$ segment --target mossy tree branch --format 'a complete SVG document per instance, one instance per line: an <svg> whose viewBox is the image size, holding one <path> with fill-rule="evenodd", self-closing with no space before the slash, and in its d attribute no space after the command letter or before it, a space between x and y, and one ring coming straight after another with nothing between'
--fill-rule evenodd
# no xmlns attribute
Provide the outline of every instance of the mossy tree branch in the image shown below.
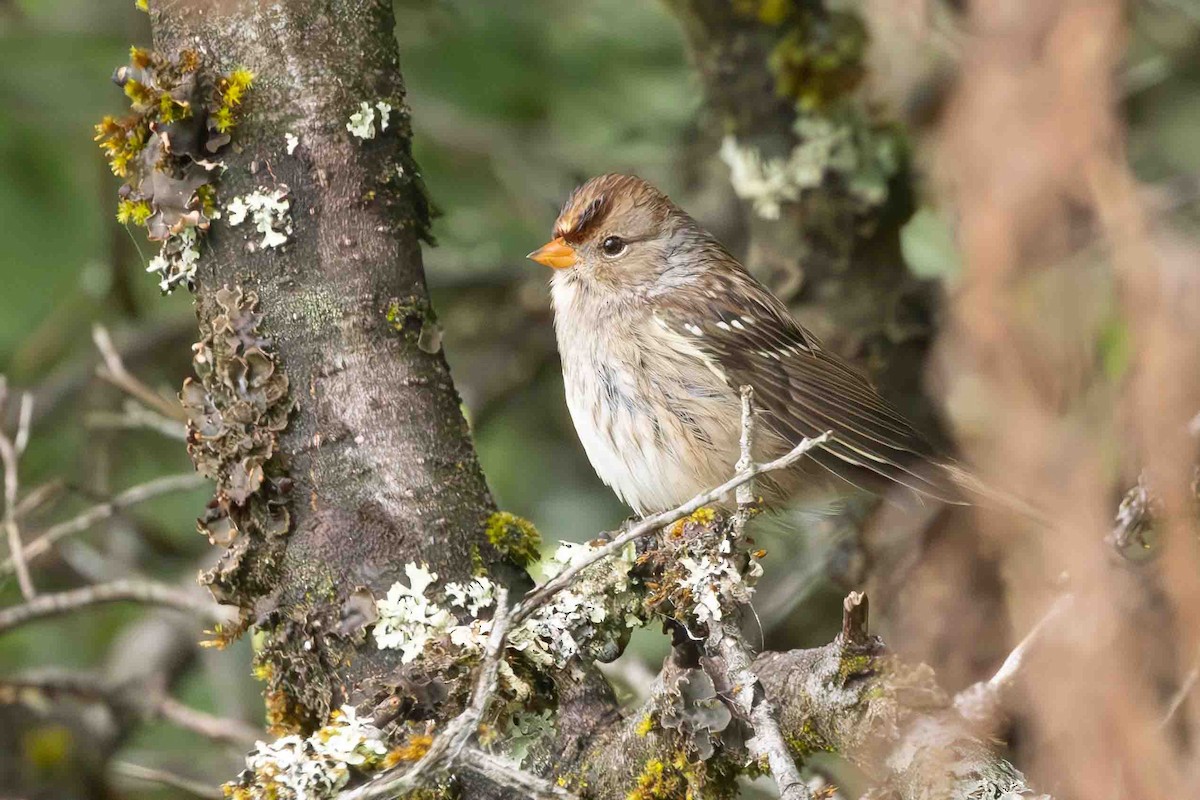
<svg viewBox="0 0 1200 800"><path fill-rule="evenodd" d="M800 762L816 753L833 753L857 765L875 784L872 796L917 800L932 798L984 800L1036 794L1017 771L955 711L951 698L939 688L932 670L925 665L913 666L888 653L879 639L866 634L865 597L853 593L847 601L842 634L825 647L759 655L751 667L780 711L779 723L792 755ZM653 722L666 692L688 668L675 653L667 662L644 707L600 733L574 764L559 766L568 784L587 785L589 797L618 798L633 790L636 798L676 797L669 791L700 780L715 797L729 796L732 787L717 765L693 764L680 755L678 736Z"/></svg>

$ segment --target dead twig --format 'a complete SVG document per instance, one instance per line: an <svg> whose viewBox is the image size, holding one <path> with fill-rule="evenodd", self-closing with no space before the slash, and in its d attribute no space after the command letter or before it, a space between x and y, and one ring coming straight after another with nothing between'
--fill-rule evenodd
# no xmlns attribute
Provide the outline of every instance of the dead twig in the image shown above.
<svg viewBox="0 0 1200 800"><path fill-rule="evenodd" d="M0 703L42 703L47 699L68 698L93 703L100 703L116 709L134 709L137 715L149 719L158 719L216 742L242 747L252 746L262 735L261 731L239 720L219 717L186 705L166 694L151 693L148 697L144 685L115 683L88 672L51 672L0 679Z"/></svg>
<svg viewBox="0 0 1200 800"><path fill-rule="evenodd" d="M590 556L566 568L552 579L528 593L513 612L512 624L517 625L527 619L542 605L560 591L570 586L578 575L593 564L618 553L629 543L645 537L670 524L675 522L716 501L761 474L786 468L796 462L828 440L832 432L828 431L819 436L804 439L785 455L764 464L753 464L716 488L700 494L676 508L651 515L618 534L614 532L609 542L593 551Z"/></svg>
<svg viewBox="0 0 1200 800"><path fill-rule="evenodd" d="M161 495L177 491L186 491L208 485L208 480L197 473L185 473L161 477L127 489L109 500L91 507L70 519L47 528L37 537L24 546L23 553L25 561L30 561L47 552L60 540L73 534L83 532L97 523L115 515L121 510ZM13 572L15 568L15 559L10 558L0 564L0 577Z"/></svg>
<svg viewBox="0 0 1200 800"><path fill-rule="evenodd" d="M1064 614L1073 602L1073 595L1065 594L1057 599L1046 613L1011 651L995 674L987 680L976 683L960 691L954 698L954 706L963 718L976 725L989 726L997 721L1001 716L1004 697L1013 685L1023 666L1029 652L1044 634L1046 630Z"/></svg>
<svg viewBox="0 0 1200 800"><path fill-rule="evenodd" d="M123 777L156 784L178 790L205 800L219 800L225 796L219 787L214 786L164 770L152 768L126 761L114 760L109 765L114 774Z"/></svg>
<svg viewBox="0 0 1200 800"><path fill-rule="evenodd" d="M54 594L41 595L26 603L0 610L0 634L33 621L69 613L91 606L124 601L167 606L199 616L209 622L227 622L230 614L215 603L203 601L189 593L168 585L144 580L118 580L109 583L90 586Z"/></svg>
<svg viewBox="0 0 1200 800"><path fill-rule="evenodd" d="M577 800L577 796L572 793L521 768L516 764L476 748L467 748L458 764L459 768L483 778L496 787L517 793L518 796L535 800Z"/></svg>
<svg viewBox="0 0 1200 800"><path fill-rule="evenodd" d="M18 465L20 457L28 443L32 416L32 397L27 393L22 395L16 435L11 439L0 427L0 462L4 470L4 509L0 522L4 529L10 552L10 558L13 563L22 595L28 601L37 595L24 555L18 520L18 502L19 482ZM4 408L7 391L6 380L0 375L0 412Z"/></svg>
<svg viewBox="0 0 1200 800"><path fill-rule="evenodd" d="M766 759L782 800L809 800L810 793L788 748L779 725L777 709L765 693L762 685L752 668L753 656L734 615L725 615L723 620L711 622L706 649L719 658L704 661L707 670L720 673L713 676L715 684L730 686L732 699L750 721L754 735L745 743L751 754L758 760ZM741 389L741 414L740 457L737 463L738 473L744 473L751 469L754 426L753 392L751 387L744 385ZM733 518L733 536L739 539L751 513L754 500L752 481L747 481L737 488L737 509Z"/></svg>
<svg viewBox="0 0 1200 800"><path fill-rule="evenodd" d="M97 367L96 374L102 379L121 389L148 407L168 418L182 422L186 422L186 415L180 403L166 398L151 388L127 371L116 349L106 328L98 323L93 328L93 340L105 364Z"/></svg>
<svg viewBox="0 0 1200 800"><path fill-rule="evenodd" d="M95 411L85 415L85 426L92 429L131 430L135 429L148 430L158 433L167 438L178 441L186 441L186 427L176 419L166 417L138 403L130 401L122 412Z"/></svg>
<svg viewBox="0 0 1200 800"><path fill-rule="evenodd" d="M1200 659L1196 664L1192 667L1176 692L1173 696L1163 717L1159 724L1160 730L1169 726L1172 720L1200 680Z"/></svg>
<svg viewBox="0 0 1200 800"><path fill-rule="evenodd" d="M152 713L162 720L211 740L239 747L253 746L255 742L263 736L262 731L240 720L218 716L190 707L167 695L163 695L154 702Z"/></svg>

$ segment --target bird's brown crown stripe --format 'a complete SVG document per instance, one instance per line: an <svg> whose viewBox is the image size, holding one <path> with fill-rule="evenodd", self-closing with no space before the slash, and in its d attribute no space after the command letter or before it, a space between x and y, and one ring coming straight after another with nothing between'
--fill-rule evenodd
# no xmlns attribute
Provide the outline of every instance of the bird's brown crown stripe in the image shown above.
<svg viewBox="0 0 1200 800"><path fill-rule="evenodd" d="M601 222L609 210L609 202L606 194L595 198L580 210L569 208L560 217L555 229L555 234L568 242L578 242L583 240L593 228Z"/></svg>

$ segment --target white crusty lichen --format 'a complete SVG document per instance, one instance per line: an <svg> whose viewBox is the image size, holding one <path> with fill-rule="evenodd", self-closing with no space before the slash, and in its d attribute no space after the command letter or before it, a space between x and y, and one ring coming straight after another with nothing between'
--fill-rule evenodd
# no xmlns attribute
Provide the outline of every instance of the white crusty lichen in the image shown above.
<svg viewBox="0 0 1200 800"><path fill-rule="evenodd" d="M636 562L636 550L632 541L618 553L589 567L577 576L570 587L559 592L509 636L510 647L522 651L534 664L543 668L562 668L579 656L593 659L605 655L629 628L637 627L644 623L643 599L633 588L630 572ZM546 577L551 579L565 569L591 557L595 549L593 545L561 542L554 554L543 566Z"/></svg>
<svg viewBox="0 0 1200 800"><path fill-rule="evenodd" d="M410 663L422 653L429 642L444 637L457 622L452 613L426 596L426 591L437 579L436 573L430 572L425 565L410 563L404 568L409 582L407 586L399 582L394 583L384 599L376 601L378 619L374 628L374 636L379 649L401 649L403 663Z"/></svg>
<svg viewBox="0 0 1200 800"><path fill-rule="evenodd" d="M375 107L378 109L380 117L380 130L386 130L389 124L389 118L392 107L390 104L385 101L381 100L376 102Z"/></svg>
<svg viewBox="0 0 1200 800"><path fill-rule="evenodd" d="M431 643L447 641L454 646L473 653L481 652L491 627L491 621L476 618L481 611L495 604L494 584L486 577L478 577L465 584L447 583L443 589L444 601L440 603L428 595L429 588L437 581L437 574L428 570L427 566L410 563L404 566L409 585L397 582L390 588L385 598L376 601L377 621L373 631L378 649L399 649L402 663L411 663L419 657ZM451 609L463 610L475 618L461 625Z"/></svg>
<svg viewBox="0 0 1200 800"><path fill-rule="evenodd" d="M159 287L164 293L172 291L178 284L185 283L190 289L193 285L197 264L200 256L198 230L194 227L185 227L180 232L172 234L164 241L158 255L150 260L146 271L158 273L160 277Z"/></svg>
<svg viewBox="0 0 1200 800"><path fill-rule="evenodd" d="M246 757L246 769L235 782L225 785L226 796L236 798L274 798L278 800L319 800L332 797L349 781L353 769L365 773L384 765L388 750L384 734L367 720L360 719L352 706L345 706L334 713L329 723L306 738L295 735L284 736L270 743L260 742Z"/></svg>
<svg viewBox="0 0 1200 800"><path fill-rule="evenodd" d="M293 231L290 213L290 202L287 198L289 190L286 185L281 184L273 189L261 187L257 191L232 199L226 207L229 224L237 227L250 219L263 238L259 246L263 248L275 248L287 243Z"/></svg>
<svg viewBox="0 0 1200 800"><path fill-rule="evenodd" d="M671 550L659 582L676 618L688 625L694 622L707 626L723 620L729 612L748 604L763 570L760 560L765 551L748 552L746 539L738 538L735 527L720 523L710 509L702 509L670 531L668 542Z"/></svg>
<svg viewBox="0 0 1200 800"><path fill-rule="evenodd" d="M642 600L631 584L630 571L637 559L632 543L615 556L602 561L583 571L570 588L562 590L528 619L508 632L508 649L522 653L533 665L544 668L563 667L576 657L595 658L608 653L629 628L643 624ZM425 566L409 562L405 567L408 584L397 582L376 605L378 618L372 631L379 649L400 649L402 663L412 663L434 645L444 651L453 648L458 655L473 656L481 654L492 625L490 619L479 619L480 613L495 607L495 585L486 577L478 577L466 583L446 583L438 593L435 586L438 577ZM588 544L562 543L545 567L548 578L590 556L594 549Z"/></svg>
<svg viewBox="0 0 1200 800"><path fill-rule="evenodd" d="M798 142L786 157L765 157L757 147L741 144L731 135L724 138L719 154L730 169L732 186L739 197L751 202L754 212L765 219L778 219L784 203L798 201L804 190L820 187L829 175L837 175L843 180L851 195L866 206L876 206L886 201L888 180L898 171L900 160L899 147L894 134L887 130L874 127L856 109L837 114L800 113L793 126Z"/></svg>
<svg viewBox="0 0 1200 800"><path fill-rule="evenodd" d="M346 126L347 130L353 135L363 140L374 139L377 133L375 123L377 112L379 119L379 131L385 131L389 124L392 107L387 101L379 100L373 106L365 101L360 102L358 110L352 113Z"/></svg>

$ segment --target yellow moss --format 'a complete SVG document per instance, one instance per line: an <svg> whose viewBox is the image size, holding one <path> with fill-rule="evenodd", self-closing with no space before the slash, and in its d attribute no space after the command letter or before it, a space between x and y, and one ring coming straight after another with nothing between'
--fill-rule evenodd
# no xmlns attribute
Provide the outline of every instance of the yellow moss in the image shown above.
<svg viewBox="0 0 1200 800"><path fill-rule="evenodd" d="M494 512L488 519L485 528L485 535L489 542L501 553L518 565L523 567L540 558L541 537L532 523L523 518L508 512Z"/></svg>
<svg viewBox="0 0 1200 800"><path fill-rule="evenodd" d="M34 728L23 735L21 745L24 760L40 770L50 770L61 769L73 748L73 735L67 727L57 724L51 724Z"/></svg>
<svg viewBox="0 0 1200 800"><path fill-rule="evenodd" d="M488 573L479 546L473 543L470 548L470 556L472 568L472 574L477 577L486 576Z"/></svg>
<svg viewBox="0 0 1200 800"><path fill-rule="evenodd" d="M640 737L646 737L653 728L654 724L653 719L651 714L647 713L640 721L635 730L636 735Z"/></svg>
<svg viewBox="0 0 1200 800"><path fill-rule="evenodd" d="M151 62L151 52L144 48L140 48L136 46L131 46L130 51L130 60L133 65L139 68L144 69L150 66Z"/></svg>
<svg viewBox="0 0 1200 800"><path fill-rule="evenodd" d="M705 506L698 509L690 515L679 520L672 525L668 532L670 536L678 538L683 535L685 529L688 524L693 524L703 526L711 525L717 518L717 512L713 507Z"/></svg>
<svg viewBox="0 0 1200 800"><path fill-rule="evenodd" d="M142 200L125 199L118 202L117 220L122 224L131 224L144 227L148 218L154 213L148 201Z"/></svg>
<svg viewBox="0 0 1200 800"><path fill-rule="evenodd" d="M228 133L235 125L232 108L227 106L223 106L216 111L213 116L217 130L223 133Z"/></svg>
<svg viewBox="0 0 1200 800"><path fill-rule="evenodd" d="M149 10L148 0L135 0L135 7L140 10L144 12L148 12Z"/></svg>
<svg viewBox="0 0 1200 800"><path fill-rule="evenodd" d="M411 737L399 746L389 751L383 762L384 769L390 768L400 763L408 763L417 761L429 751L433 741L433 736L426 734L419 734Z"/></svg>
<svg viewBox="0 0 1200 800"><path fill-rule="evenodd" d="M788 745L794 756L802 760L817 752L827 752L832 749L829 744L813 725L811 720L805 719L798 730L785 737Z"/></svg>
<svg viewBox="0 0 1200 800"><path fill-rule="evenodd" d="M233 129L236 123L234 109L241 104L246 92L252 86L254 75L247 69L240 67L235 69L219 81L217 90L218 96L218 108L211 114L218 132L227 133Z"/></svg>
<svg viewBox="0 0 1200 800"><path fill-rule="evenodd" d="M778 26L789 16L793 9L793 0L735 0L735 10L742 15L754 17L764 24L772 26Z"/></svg>
<svg viewBox="0 0 1200 800"><path fill-rule="evenodd" d="M839 662L838 679L840 685L844 685L851 677L862 675L872 669L872 656L864 654L843 653Z"/></svg>
<svg viewBox="0 0 1200 800"><path fill-rule="evenodd" d="M769 65L776 77L778 94L794 99L801 109L820 109L853 90L861 81L865 73L862 61L867 41L866 30L857 14L837 11L821 16L807 10L796 18L771 54Z"/></svg>
<svg viewBox="0 0 1200 800"><path fill-rule="evenodd" d="M197 188L196 195L200 203L201 212L209 217L213 217L216 212L216 192L215 187L211 184L205 184Z"/></svg>
<svg viewBox="0 0 1200 800"><path fill-rule="evenodd" d="M668 763L658 758L652 758L646 761L634 787L626 796L626 800L693 800L694 796L692 786L694 775L683 751L677 751Z"/></svg>

